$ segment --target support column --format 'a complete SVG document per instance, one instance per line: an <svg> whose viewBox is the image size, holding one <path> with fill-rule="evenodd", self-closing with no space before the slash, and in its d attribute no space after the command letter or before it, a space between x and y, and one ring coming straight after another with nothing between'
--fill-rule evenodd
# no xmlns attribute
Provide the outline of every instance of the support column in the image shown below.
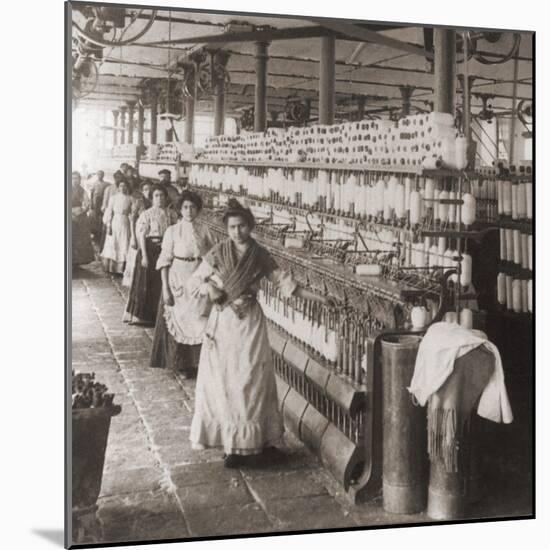
<svg viewBox="0 0 550 550"><path fill-rule="evenodd" d="M456 76L456 34L454 30L434 28L434 89L435 111L454 114L455 74Z"/></svg>
<svg viewBox="0 0 550 550"><path fill-rule="evenodd" d="M144 108L141 100L138 104L138 108L137 131L137 144L142 152L144 145Z"/></svg>
<svg viewBox="0 0 550 550"><path fill-rule="evenodd" d="M214 135L222 135L224 132L225 110L225 74L224 70L227 64L229 58L229 54L222 50L220 50L215 53L213 60L216 68L219 68L219 72L216 73L215 91L214 98Z"/></svg>
<svg viewBox="0 0 550 550"><path fill-rule="evenodd" d="M184 135L184 143L192 145L194 140L194 125L195 103L195 99L197 94L195 74L196 76L196 64L192 65L185 66L185 71L189 72L189 77L188 81L190 90L192 96L186 96L184 102L185 112Z"/></svg>
<svg viewBox="0 0 550 550"><path fill-rule="evenodd" d="M159 92L155 85L151 85L149 89L150 115L150 145L156 145L158 141L157 130L158 132L158 98Z"/></svg>
<svg viewBox="0 0 550 550"><path fill-rule="evenodd" d="M126 117L127 106L121 106L120 108L121 124L120 143L121 145L125 144Z"/></svg>
<svg viewBox="0 0 550 550"><path fill-rule="evenodd" d="M319 91L319 123L323 125L329 125L334 123L335 103L335 40L334 36L329 36L325 37L321 37L321 51L320 68Z"/></svg>
<svg viewBox="0 0 550 550"><path fill-rule="evenodd" d="M128 134L127 143L132 144L134 143L134 116L136 101L127 101L128 111Z"/></svg>
<svg viewBox="0 0 550 550"><path fill-rule="evenodd" d="M357 120L359 121L363 120L365 116L366 96L359 96L357 99Z"/></svg>
<svg viewBox="0 0 550 550"><path fill-rule="evenodd" d="M113 117L113 146L117 146L118 144L118 131L119 115L119 111L115 109L115 110L112 111Z"/></svg>
<svg viewBox="0 0 550 550"><path fill-rule="evenodd" d="M255 55L256 61L256 76L255 95L254 118L254 132L263 132L266 130L267 110L267 73L268 51L269 42L256 42L256 51Z"/></svg>
<svg viewBox="0 0 550 550"><path fill-rule="evenodd" d="M412 94L415 88L411 86L400 86L400 90L402 98L402 106L401 117L405 117L410 115L411 105L411 100Z"/></svg>

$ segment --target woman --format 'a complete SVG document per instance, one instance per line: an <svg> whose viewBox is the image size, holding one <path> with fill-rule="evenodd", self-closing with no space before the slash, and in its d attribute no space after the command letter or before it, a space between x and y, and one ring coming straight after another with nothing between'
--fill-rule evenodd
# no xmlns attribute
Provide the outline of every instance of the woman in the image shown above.
<svg viewBox="0 0 550 550"><path fill-rule="evenodd" d="M132 283L138 248L138 242L136 230L136 224L139 217L144 211L151 207L151 197L152 183L148 180L144 180L140 185L140 189L134 189L130 194L133 201L131 216L131 220L130 231L131 231L130 244L127 255L125 268L123 276L122 285L130 287Z"/></svg>
<svg viewBox="0 0 550 550"><path fill-rule="evenodd" d="M129 246L131 234L132 199L129 195L129 189L126 182L123 180L119 182L117 192L110 199L104 215L104 222L107 228L107 235L101 256L102 256L105 269L108 273L119 275L123 274Z"/></svg>
<svg viewBox="0 0 550 550"><path fill-rule="evenodd" d="M164 188L158 185L153 188L152 195L152 206L140 214L136 224L136 231L139 248L136 257L128 302L123 320L126 322L150 325L154 325L162 287L161 274L156 269L156 264L160 253L163 236L170 225L174 224L177 220L175 213L166 208L166 192Z"/></svg>
<svg viewBox="0 0 550 550"><path fill-rule="evenodd" d="M119 184L124 178L123 173L118 169L113 175L114 182L108 185L105 190L103 195L103 199L101 207L101 211L102 227L101 237L99 247L100 251L103 249L107 235L108 230L106 225L104 221L105 213L108 207L111 197L117 193Z"/></svg>
<svg viewBox="0 0 550 550"><path fill-rule="evenodd" d="M209 317L201 352L195 397L196 403L190 435L193 448L222 447L226 453L225 467L237 467L246 463L248 456L276 450L273 446L283 434L283 425L279 407L265 318L256 297L261 278L266 277L287 297L293 295L327 304L328 300L299 287L288 274L280 270L269 252L251 237L254 221L253 214L232 198L224 215L224 220L229 238L215 245L205 257L190 282L192 292L208 295L216 304Z"/></svg>
<svg viewBox="0 0 550 550"><path fill-rule="evenodd" d="M150 366L164 368L168 367L180 372L185 377L191 376L197 368L201 342L209 311L208 298L200 296L191 296L186 286L189 279L200 264L202 257L213 246L213 240L208 229L205 225L197 223L196 219L202 207L202 200L196 193L188 191L180 196L178 208L181 214L181 220L166 230L163 238L161 251L156 267L161 271L162 293L157 315Z"/></svg>
<svg viewBox="0 0 550 550"><path fill-rule="evenodd" d="M72 207L72 266L90 263L94 260L94 253L91 238L91 231L87 213L90 207L90 200L85 190L81 184L81 177L79 172L75 171L72 174L72 191L71 195Z"/></svg>

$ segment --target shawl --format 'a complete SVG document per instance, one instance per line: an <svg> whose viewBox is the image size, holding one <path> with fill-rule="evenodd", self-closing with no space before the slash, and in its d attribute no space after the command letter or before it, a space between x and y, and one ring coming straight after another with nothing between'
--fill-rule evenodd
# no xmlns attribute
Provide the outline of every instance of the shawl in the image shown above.
<svg viewBox="0 0 550 550"><path fill-rule="evenodd" d="M244 294L249 293L249 287L277 267L275 262L267 250L258 244L254 239L250 238L250 245L239 261L235 246L231 239L227 239L216 245L208 252L204 259L218 272L223 283L224 299L220 305L222 309Z"/></svg>
<svg viewBox="0 0 550 550"><path fill-rule="evenodd" d="M420 345L416 359L414 374L408 389L422 407L428 402L428 452L431 460L442 460L448 472L457 472L467 444L471 412L477 406L477 414L491 421L508 423L512 422L513 417L504 381L504 375L500 355L496 346L474 331L468 330L455 323L434 323L428 330Z"/></svg>

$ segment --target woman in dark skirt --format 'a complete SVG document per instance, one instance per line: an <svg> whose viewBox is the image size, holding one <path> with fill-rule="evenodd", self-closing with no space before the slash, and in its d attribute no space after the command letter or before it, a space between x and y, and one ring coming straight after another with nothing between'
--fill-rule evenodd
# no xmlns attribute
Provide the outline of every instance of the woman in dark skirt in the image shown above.
<svg viewBox="0 0 550 550"><path fill-rule="evenodd" d="M157 263L157 269L161 270L162 284L162 293L157 315L150 366L154 368L172 368L186 378L196 372L200 353L200 347L209 311L208 299L191 295L187 288L187 284L191 276L200 264L202 256L212 247L214 243L208 228L195 220L202 206L201 196L189 191L184 191L180 198L178 210L181 214L181 220L166 231L162 244L162 250Z"/></svg>
<svg viewBox="0 0 550 550"><path fill-rule="evenodd" d="M158 305L162 288L161 276L155 267L161 251L162 238L169 226L176 222L176 216L174 212L166 208L166 191L160 186L155 186L152 193L152 206L140 214L136 223L136 233L139 245L125 314L123 320L132 324L141 324L153 326L156 318Z"/></svg>

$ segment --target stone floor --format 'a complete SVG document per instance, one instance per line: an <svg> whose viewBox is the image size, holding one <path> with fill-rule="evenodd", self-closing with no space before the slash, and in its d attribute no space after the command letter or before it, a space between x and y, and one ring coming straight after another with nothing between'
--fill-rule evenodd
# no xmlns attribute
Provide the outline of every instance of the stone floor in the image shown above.
<svg viewBox="0 0 550 550"><path fill-rule="evenodd" d="M120 542L303 530L339 528L430 521L425 514L396 515L383 512L380 496L364 504L353 506L347 502L335 482L301 443L290 435L286 435L287 457L283 462L250 469L225 470L219 451L192 451L188 438L194 403L194 382L178 378L170 371L147 368L153 330L125 325L121 322L126 293L119 280L105 276L98 262L75 270L72 283L72 365L77 371L96 372L96 378L116 394L115 403L122 405L122 413L113 418L108 442L98 514L97 532L89 534L97 542ZM488 496L470 509L469 517L497 517L531 514L530 472L524 460L512 460L500 455L494 458L499 466L490 470Z"/></svg>

